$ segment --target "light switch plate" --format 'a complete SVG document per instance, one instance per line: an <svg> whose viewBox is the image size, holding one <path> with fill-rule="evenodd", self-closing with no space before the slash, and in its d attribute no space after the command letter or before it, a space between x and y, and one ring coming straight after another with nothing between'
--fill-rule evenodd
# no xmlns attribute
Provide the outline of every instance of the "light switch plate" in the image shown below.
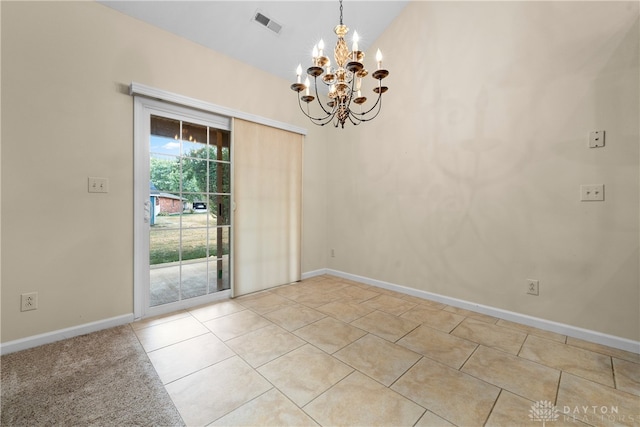
<svg viewBox="0 0 640 427"><path fill-rule="evenodd" d="M94 177L88 177L88 193L108 193L109 189L109 183L108 178Z"/></svg>
<svg viewBox="0 0 640 427"><path fill-rule="evenodd" d="M604 184L592 184L588 185L580 185L580 201L604 201Z"/></svg>
<svg viewBox="0 0 640 427"><path fill-rule="evenodd" d="M604 147L605 143L605 131L603 130L600 130L596 131L591 131L589 134L589 147L592 148L597 148Z"/></svg>

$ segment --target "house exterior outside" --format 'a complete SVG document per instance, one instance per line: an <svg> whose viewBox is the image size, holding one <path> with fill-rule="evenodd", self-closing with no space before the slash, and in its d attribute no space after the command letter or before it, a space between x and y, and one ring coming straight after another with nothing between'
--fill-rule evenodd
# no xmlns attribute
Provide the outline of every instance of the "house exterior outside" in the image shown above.
<svg viewBox="0 0 640 427"><path fill-rule="evenodd" d="M159 191L151 181L150 183L150 204L151 208L150 217L150 221L151 225L155 225L157 216L161 213L170 214L176 214L180 213L187 208L186 199L185 199L173 194Z"/></svg>

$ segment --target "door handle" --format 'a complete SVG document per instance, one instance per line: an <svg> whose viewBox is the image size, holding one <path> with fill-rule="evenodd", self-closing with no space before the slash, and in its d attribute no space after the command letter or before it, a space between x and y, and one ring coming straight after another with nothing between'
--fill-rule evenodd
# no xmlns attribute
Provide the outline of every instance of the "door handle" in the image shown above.
<svg viewBox="0 0 640 427"><path fill-rule="evenodd" d="M150 200L149 202L148 200L144 202L144 216L143 216L145 224L150 222Z"/></svg>

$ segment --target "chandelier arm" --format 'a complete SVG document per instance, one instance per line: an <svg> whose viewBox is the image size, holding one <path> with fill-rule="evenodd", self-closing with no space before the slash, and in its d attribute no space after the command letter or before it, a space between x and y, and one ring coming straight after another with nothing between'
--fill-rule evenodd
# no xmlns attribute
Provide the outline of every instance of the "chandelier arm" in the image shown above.
<svg viewBox="0 0 640 427"><path fill-rule="evenodd" d="M311 120L314 124L318 125L323 126L327 124L333 119L334 115L330 113L329 113L324 117L316 117L312 116L304 110L303 106L302 106L300 98L298 96L298 100L299 106L304 115Z"/></svg>
<svg viewBox="0 0 640 427"><path fill-rule="evenodd" d="M349 108L349 119L352 124L357 125L363 122L369 121L373 119L378 115L381 110L381 106L382 92L379 92L375 104L371 108L364 112L359 113L354 111ZM373 117L366 118L367 115L373 111L377 106L378 108ZM355 83L356 79L354 75L352 82L352 95L355 87ZM378 86L382 87L381 80L379 80ZM352 100L352 96L349 100L349 107Z"/></svg>
<svg viewBox="0 0 640 427"><path fill-rule="evenodd" d="M358 117L358 114L351 110L351 103L355 92L354 92L356 81L357 79L355 75L352 75L351 86L351 91L349 95L347 109L348 113L349 112L348 116L347 116L349 120L353 125L357 125L361 123L361 119L362 118ZM356 121L353 120L355 119Z"/></svg>
<svg viewBox="0 0 640 427"><path fill-rule="evenodd" d="M357 113L351 110L350 112L354 117L357 120L361 122L367 122L376 118L380 112L382 108L382 94L379 94L375 104L368 110L363 113ZM378 109L375 114L371 117L364 117L368 114L373 110L377 105Z"/></svg>
<svg viewBox="0 0 640 427"><path fill-rule="evenodd" d="M320 95L318 91L317 82L317 76L314 76L314 80L315 92L316 95L315 100L318 104L321 109L326 115L323 117L315 117L311 115L303 108L301 101L302 97L297 96L300 109L306 117L310 119L314 124L318 125L323 126L330 122L335 116L337 110L337 106L334 106L331 112L324 108L323 104L322 104ZM309 107L310 102L307 102L307 110Z"/></svg>
<svg viewBox="0 0 640 427"><path fill-rule="evenodd" d="M350 114L348 117L349 121L355 126L359 125L363 120L354 116L352 115L354 114ZM356 121L353 120L355 119Z"/></svg>
<svg viewBox="0 0 640 427"><path fill-rule="evenodd" d="M309 118L312 122L313 123L320 126L324 126L331 122L331 120L334 118L330 116L323 119L319 119L308 116Z"/></svg>
<svg viewBox="0 0 640 427"><path fill-rule="evenodd" d="M327 111L324 107L321 101L320 94L319 96L317 81L317 77L314 77L314 88L315 86L316 99L319 105L326 115L334 115L336 110L335 105L334 106L331 110L332 111Z"/></svg>
<svg viewBox="0 0 640 427"><path fill-rule="evenodd" d="M376 115L379 113L380 109L381 101L383 93L379 93L377 99L375 103L370 109L366 111L361 113L357 113L353 112L354 115L363 117L370 113L372 111L377 107L378 107L378 111ZM367 121L369 120L364 120Z"/></svg>

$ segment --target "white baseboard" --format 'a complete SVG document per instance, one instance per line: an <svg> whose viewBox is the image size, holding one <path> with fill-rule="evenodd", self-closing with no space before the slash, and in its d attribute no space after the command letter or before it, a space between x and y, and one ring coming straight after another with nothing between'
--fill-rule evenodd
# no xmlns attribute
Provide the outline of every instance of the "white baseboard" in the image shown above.
<svg viewBox="0 0 640 427"><path fill-rule="evenodd" d="M133 313L102 320L41 334L28 337L0 344L0 355L7 354L66 339L129 323L133 322L134 318Z"/></svg>
<svg viewBox="0 0 640 427"><path fill-rule="evenodd" d="M454 298L378 280L330 269L324 269L303 274L303 279L307 274L311 277L323 274L327 274L386 289L438 302L522 324L603 345L636 353L640 353L640 342L599 332L518 313Z"/></svg>
<svg viewBox="0 0 640 427"><path fill-rule="evenodd" d="M327 269L318 269L320 270L316 270L308 272L302 273L301 277L304 281L304 279L308 279L313 277L325 274L327 274Z"/></svg>
<svg viewBox="0 0 640 427"><path fill-rule="evenodd" d="M640 342L556 322L488 306L399 285L331 269L319 269L301 274L301 278L306 279L325 274L331 275L421 298L427 299L491 316L584 340L640 354ZM0 355L7 354L49 343L133 322L135 315L131 314L124 315L50 332L0 344Z"/></svg>

